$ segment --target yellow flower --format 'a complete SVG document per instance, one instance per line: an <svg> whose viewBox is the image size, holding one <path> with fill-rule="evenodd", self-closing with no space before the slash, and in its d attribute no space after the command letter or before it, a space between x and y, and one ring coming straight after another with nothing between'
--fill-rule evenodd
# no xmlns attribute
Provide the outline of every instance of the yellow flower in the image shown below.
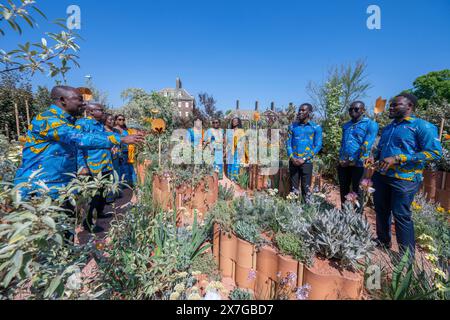
<svg viewBox="0 0 450 320"><path fill-rule="evenodd" d="M438 268L434 268L433 271L435 274L445 279L446 277L446 276L445 272Z"/></svg>
<svg viewBox="0 0 450 320"><path fill-rule="evenodd" d="M437 250L434 246L430 245L426 245L425 248L429 250L431 252L436 252Z"/></svg>
<svg viewBox="0 0 450 320"><path fill-rule="evenodd" d="M423 241L427 241L427 240L431 241L434 239L430 236L425 234L423 234L419 236L418 239Z"/></svg>
<svg viewBox="0 0 450 320"><path fill-rule="evenodd" d="M435 284L436 288L440 291L445 291L446 288L445 287L442 283L438 282L440 283L437 283Z"/></svg>
<svg viewBox="0 0 450 320"><path fill-rule="evenodd" d="M173 301L174 300L178 300L180 297L180 293L176 292L175 292L171 294L169 299Z"/></svg>
<svg viewBox="0 0 450 320"><path fill-rule="evenodd" d="M440 207L438 207L437 210L437 212L441 213L445 213L446 211L444 208Z"/></svg>
<svg viewBox="0 0 450 320"><path fill-rule="evenodd" d="M163 133L166 129L166 124L164 120L162 119L154 119L152 122L152 131L159 134Z"/></svg>
<svg viewBox="0 0 450 320"><path fill-rule="evenodd" d="M185 288L184 284L177 284L174 289L176 292L181 293L185 290Z"/></svg>
<svg viewBox="0 0 450 320"><path fill-rule="evenodd" d="M192 273L193 276L198 276L202 274L200 271L195 271L193 272Z"/></svg>
<svg viewBox="0 0 450 320"><path fill-rule="evenodd" d="M186 299L190 301L201 300L201 296L197 293L193 293Z"/></svg>
<svg viewBox="0 0 450 320"><path fill-rule="evenodd" d="M432 254L427 254L426 256L425 254L425 259L433 263L437 262L438 261L438 257L436 255Z"/></svg>

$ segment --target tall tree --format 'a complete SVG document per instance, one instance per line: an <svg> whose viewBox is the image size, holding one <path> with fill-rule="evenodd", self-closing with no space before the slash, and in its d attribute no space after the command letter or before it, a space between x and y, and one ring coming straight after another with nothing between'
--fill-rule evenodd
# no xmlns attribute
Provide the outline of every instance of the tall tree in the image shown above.
<svg viewBox="0 0 450 320"><path fill-rule="evenodd" d="M340 102L339 115L344 114L349 106L353 101L362 99L367 96L367 92L371 88L371 84L367 79L367 62L364 60L359 60L354 63L339 66L335 66L329 69L326 81L323 83L310 82L307 87L307 92L313 103L317 108L316 111L320 117L326 119L328 115L327 112L327 94L328 92L327 85L336 86L341 86L342 90L339 98Z"/></svg>
<svg viewBox="0 0 450 320"><path fill-rule="evenodd" d="M34 97L32 105L33 107L33 111L36 113L40 113L48 109L51 104L53 103L52 101L50 92L48 88L44 86L38 86L38 87L35 93L34 92Z"/></svg>
<svg viewBox="0 0 450 320"><path fill-rule="evenodd" d="M0 74L16 71L20 71L48 73L52 77L60 75L64 81L67 73L71 68L71 64L79 67L77 53L79 49L77 42L80 38L73 30L69 30L64 23L65 19L58 19L55 24L64 30L57 33L47 32L42 36L40 41L33 43L27 42L23 44L18 44L17 48L8 52L4 50L0 49L0 66ZM10 0L0 3L0 37L6 37L6 27L22 35L23 31L22 25L27 25L33 28L37 26L37 16L47 19L45 14L36 7L36 1L26 0L22 0L17 4L15 4L19 1Z"/></svg>
<svg viewBox="0 0 450 320"><path fill-rule="evenodd" d="M25 74L14 72L0 74L0 109L2 113L0 120L0 131L5 132L6 124L9 129L10 137L17 137L16 132L16 120L14 104L17 104L19 113L19 128L22 135L25 132L27 127L26 104L26 100L28 102L30 109L30 117L35 113L33 106L33 96L31 84Z"/></svg>
<svg viewBox="0 0 450 320"><path fill-rule="evenodd" d="M207 119L210 120L216 118L222 118L223 116L223 112L221 111L217 111L216 106L217 101L215 100L213 96L208 94L209 93L201 93L198 95L200 107L203 107L203 111Z"/></svg>
<svg viewBox="0 0 450 320"><path fill-rule="evenodd" d="M418 116L423 118L431 122L437 126L441 125L442 120L444 120L444 128L447 133L450 132L450 69L445 69L443 70L429 73L419 77L413 83L414 88L408 91L414 94L419 100L419 105L416 112Z"/></svg>

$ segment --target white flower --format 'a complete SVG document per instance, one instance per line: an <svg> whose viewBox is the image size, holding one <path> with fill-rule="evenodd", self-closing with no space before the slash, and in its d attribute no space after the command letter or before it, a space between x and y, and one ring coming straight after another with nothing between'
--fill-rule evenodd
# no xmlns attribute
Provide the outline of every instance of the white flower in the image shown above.
<svg viewBox="0 0 450 320"><path fill-rule="evenodd" d="M204 298L204 300L213 301L217 301L222 300L222 299L221 295L216 291L218 290L212 290L207 292Z"/></svg>
<svg viewBox="0 0 450 320"><path fill-rule="evenodd" d="M81 289L82 280L81 277L81 273L79 272L77 272L73 274L67 279L66 287L68 290L77 291Z"/></svg>

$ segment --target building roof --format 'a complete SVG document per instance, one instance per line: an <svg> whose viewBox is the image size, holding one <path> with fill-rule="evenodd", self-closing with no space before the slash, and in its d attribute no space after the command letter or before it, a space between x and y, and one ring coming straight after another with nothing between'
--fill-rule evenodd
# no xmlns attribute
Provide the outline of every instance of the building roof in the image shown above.
<svg viewBox="0 0 450 320"><path fill-rule="evenodd" d="M194 99L194 97L189 94L185 89L181 88L182 89L170 88L166 88L162 90L159 92L165 96L172 98L176 100L180 100L193 101Z"/></svg>

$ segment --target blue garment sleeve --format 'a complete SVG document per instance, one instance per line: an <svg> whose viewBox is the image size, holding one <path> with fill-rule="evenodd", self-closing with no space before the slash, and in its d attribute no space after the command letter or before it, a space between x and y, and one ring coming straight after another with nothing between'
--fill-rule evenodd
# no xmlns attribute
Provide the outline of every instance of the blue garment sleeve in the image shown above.
<svg viewBox="0 0 450 320"><path fill-rule="evenodd" d="M438 132L437 127L429 123L421 123L419 127L418 127L416 139L418 140L419 148L423 151L410 155L400 154L401 164L410 164L408 163L419 164L425 162L437 161L441 159L443 151L442 150L442 146L438 137Z"/></svg>
<svg viewBox="0 0 450 320"><path fill-rule="evenodd" d="M312 158L316 155L322 150L323 142L323 131L321 126L317 126L315 129L314 140L314 147L312 151L312 156L308 157L307 160L312 160Z"/></svg>
<svg viewBox="0 0 450 320"><path fill-rule="evenodd" d="M118 139L114 136L110 136L102 134L89 133L89 134L83 132L79 126L76 127L73 125L61 122L52 123L46 122L44 128L40 127L39 135L49 140L60 142L67 144L73 145L79 149L106 149L111 148L115 145L120 144L120 139Z"/></svg>
<svg viewBox="0 0 450 320"><path fill-rule="evenodd" d="M376 139L378 134L379 127L378 123L374 121L370 121L369 125L368 126L366 136L365 136L363 144L361 148L360 159L362 161L364 161L369 158Z"/></svg>
<svg viewBox="0 0 450 320"><path fill-rule="evenodd" d="M288 137L286 143L286 148L288 157L291 158L293 157L292 143L293 135L293 127L291 126L289 126L288 131Z"/></svg>

